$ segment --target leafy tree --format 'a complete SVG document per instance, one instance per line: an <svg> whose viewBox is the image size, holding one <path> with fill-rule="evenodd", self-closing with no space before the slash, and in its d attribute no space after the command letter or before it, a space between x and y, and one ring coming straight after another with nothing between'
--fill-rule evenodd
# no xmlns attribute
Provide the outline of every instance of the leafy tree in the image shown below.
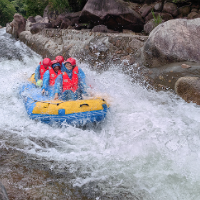
<svg viewBox="0 0 200 200"><path fill-rule="evenodd" d="M24 8L26 11L26 16L28 17L30 16L43 15L43 12L46 6L49 5L50 7L50 9L58 11L58 13L61 13L67 10L70 11L74 12L82 10L82 9L85 5L87 1L88 0L23 0L24 4ZM21 1L19 0L14 0L17 1Z"/></svg>
<svg viewBox="0 0 200 200"><path fill-rule="evenodd" d="M51 9L54 10L56 10L60 13L64 12L66 8L69 8L69 4L68 0L49 0L49 4Z"/></svg>
<svg viewBox="0 0 200 200"><path fill-rule="evenodd" d="M39 15L43 16L43 12L46 6L48 5L49 1L47 0L24 0L24 8L26 12L26 17Z"/></svg>
<svg viewBox="0 0 200 200"><path fill-rule="evenodd" d="M13 17L16 12L16 10L12 3L8 0L0 0L0 24L3 26L7 25L5 24L12 21L13 19Z"/></svg>
<svg viewBox="0 0 200 200"><path fill-rule="evenodd" d="M18 13L24 16L26 15L25 6L25 4L23 0L10 0L10 1L13 5L15 8L17 12Z"/></svg>

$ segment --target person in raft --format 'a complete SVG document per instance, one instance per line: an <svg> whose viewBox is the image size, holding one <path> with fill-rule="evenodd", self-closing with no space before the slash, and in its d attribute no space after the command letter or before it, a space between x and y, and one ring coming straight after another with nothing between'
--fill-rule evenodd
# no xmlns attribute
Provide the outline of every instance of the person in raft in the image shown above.
<svg viewBox="0 0 200 200"><path fill-rule="evenodd" d="M73 58L69 58L65 61L64 61L61 67L61 69L62 73L58 76L55 82L55 86L54 87L55 91L55 95L54 100L60 99L63 100L73 100L82 99L83 96L81 95L87 95L86 91L87 87L85 80L85 74L82 70L82 69L77 66L76 65L76 60Z"/></svg>
<svg viewBox="0 0 200 200"><path fill-rule="evenodd" d="M55 81L57 77L57 76L61 74L61 67L60 63L56 60L54 60L50 63L52 63L52 67L48 67L50 68L44 73L43 79L42 94L44 94L48 93L48 96L53 98L54 96L54 87Z"/></svg>
<svg viewBox="0 0 200 200"><path fill-rule="evenodd" d="M57 56L56 55L55 60L57 60L61 66L63 65L61 64L65 61L64 60L63 56L59 56L61 55Z"/></svg>
<svg viewBox="0 0 200 200"><path fill-rule="evenodd" d="M35 78L36 84L37 86L41 86L41 83L43 79L44 74L48 69L51 65L51 59L47 58L44 58L42 62L40 62L39 66L36 68L35 73Z"/></svg>

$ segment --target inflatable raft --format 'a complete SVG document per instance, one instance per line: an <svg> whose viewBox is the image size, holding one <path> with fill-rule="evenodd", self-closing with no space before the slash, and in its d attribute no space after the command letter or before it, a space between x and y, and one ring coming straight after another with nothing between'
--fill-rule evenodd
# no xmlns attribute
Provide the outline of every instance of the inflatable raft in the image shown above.
<svg viewBox="0 0 200 200"><path fill-rule="evenodd" d="M33 80L31 81L21 87L20 94L22 98L25 105L26 110L28 114L31 119L38 120L42 122L50 124L54 122L57 122L61 124L66 122L68 124L80 126L103 121L105 118L109 107L107 103L104 99L100 98L92 98L80 100L72 101L50 100L48 100L48 97L41 95L41 89L36 87Z"/></svg>

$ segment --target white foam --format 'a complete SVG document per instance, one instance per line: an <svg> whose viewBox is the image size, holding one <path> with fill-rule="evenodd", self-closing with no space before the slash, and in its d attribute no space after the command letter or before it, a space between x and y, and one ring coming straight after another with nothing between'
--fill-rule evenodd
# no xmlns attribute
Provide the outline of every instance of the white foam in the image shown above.
<svg viewBox="0 0 200 200"><path fill-rule="evenodd" d="M198 159L200 154L200 108L194 104L189 104L169 92L156 92L152 90L148 90L140 84L132 82L129 76L122 74L120 69L114 67L105 72L99 73L90 70L86 64L78 64L86 74L88 84L92 86L92 91L97 95L104 95L108 100L110 104L110 110L106 120L100 128L84 130L70 126L60 128L56 126L51 126L34 121L29 118L26 112L22 101L18 96L18 88L34 71L42 57L33 52L30 57L30 50L21 43L16 41L15 46L19 49L19 53L23 55L23 59L5 60L0 61L1 68L0 75L0 81L1 85L0 90L0 125L1 129L0 136L0 144L5 146L14 148L39 157L55 161L61 169L69 168L76 178L73 180L74 186L83 186L91 182L96 182L102 191L115 194L124 193L130 193L141 199L179 199L183 200L194 199L198 199L199 195L200 175L200 160Z"/></svg>

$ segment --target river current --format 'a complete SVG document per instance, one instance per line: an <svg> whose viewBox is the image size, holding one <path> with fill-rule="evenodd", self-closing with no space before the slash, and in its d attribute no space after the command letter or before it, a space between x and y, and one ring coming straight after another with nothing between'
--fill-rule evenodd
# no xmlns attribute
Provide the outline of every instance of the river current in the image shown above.
<svg viewBox="0 0 200 200"><path fill-rule="evenodd" d="M105 121L100 126L83 129L67 125L60 127L53 125L49 125L29 119L22 101L19 97L19 88L31 75L42 59L42 57L31 50L24 44L12 38L5 30L1 28L0 33L0 85L0 149L6 148L21 152L29 157L40 159L44 165L48 162L49 168L55 173L63 173L68 172L71 176L70 183L73 187L85 192L85 196L91 199L100 199L104 198L148 200L200 200L200 107L192 103L187 103L170 91L162 92L146 89L145 85L122 73L120 66L112 67L108 70L101 73L93 71L84 63L78 63L79 67L83 69L87 77L87 83L91 85L95 94L105 97L110 105L110 110ZM48 161L52 162L51 166Z"/></svg>

